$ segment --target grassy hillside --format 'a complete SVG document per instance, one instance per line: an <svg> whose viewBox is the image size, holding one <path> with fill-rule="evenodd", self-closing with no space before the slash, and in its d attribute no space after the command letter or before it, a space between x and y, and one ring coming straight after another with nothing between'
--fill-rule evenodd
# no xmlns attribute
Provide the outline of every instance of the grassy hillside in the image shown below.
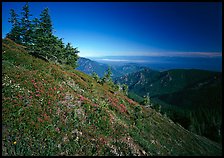
<svg viewBox="0 0 224 158"><path fill-rule="evenodd" d="M41 60L29 55L24 48L8 39L2 40L2 155L80 155L181 155L221 155L223 149L220 145L205 138L194 134L173 123L171 120L152 109L143 107L125 96L121 92L116 91L106 84L102 85L99 84L89 76L66 65L58 65Z"/></svg>
<svg viewBox="0 0 224 158"><path fill-rule="evenodd" d="M123 76L117 79L117 82L126 83L129 87L129 97L132 98L140 103L144 100L143 96L148 93L153 103L162 105L162 112L166 113L172 120L179 123L187 129L191 130L199 134L221 143L222 138L220 133L222 118L222 109L221 111L222 104L221 99L222 101L222 73L202 70L188 69L190 70L181 69L177 69L160 72L151 70L150 69L146 69L141 71Z"/></svg>

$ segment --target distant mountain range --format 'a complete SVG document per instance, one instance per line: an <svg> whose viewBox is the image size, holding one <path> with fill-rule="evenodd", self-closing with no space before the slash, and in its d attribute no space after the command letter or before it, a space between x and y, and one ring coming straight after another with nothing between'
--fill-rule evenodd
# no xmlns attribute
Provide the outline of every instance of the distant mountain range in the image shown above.
<svg viewBox="0 0 224 158"><path fill-rule="evenodd" d="M101 78L103 76L105 71L109 68L109 65L96 62L97 61L93 61L89 59L81 57L79 57L78 62L78 67L76 69L90 75L94 72L98 74Z"/></svg>
<svg viewBox="0 0 224 158"><path fill-rule="evenodd" d="M124 65L114 66L116 65L109 66L111 65L107 64L101 63L88 59L89 58L80 57L78 60L78 67L76 69L81 71L85 73L90 75L94 72L98 74L100 76L98 77L103 77L106 70L110 67L112 72L112 78L114 78L125 75L126 74L136 72L144 68L144 67L134 63L128 63Z"/></svg>
<svg viewBox="0 0 224 158"><path fill-rule="evenodd" d="M168 100L165 96L167 96L172 97L169 95L180 95L180 92L184 94L183 90L184 91L194 92L195 90L200 91L207 88L215 89L218 91L221 84L222 73L202 70L190 69L189 70L185 69L177 69L160 72L146 68L135 73L131 73L115 79L117 83L118 82L122 84L127 84L129 87L129 92L132 92L137 94L142 97L148 93L150 97L155 97L162 98Z"/></svg>

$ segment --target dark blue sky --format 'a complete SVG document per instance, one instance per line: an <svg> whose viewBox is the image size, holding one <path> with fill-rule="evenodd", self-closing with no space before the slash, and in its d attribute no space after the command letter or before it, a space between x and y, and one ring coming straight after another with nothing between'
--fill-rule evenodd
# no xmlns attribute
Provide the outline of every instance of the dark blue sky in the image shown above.
<svg viewBox="0 0 224 158"><path fill-rule="evenodd" d="M65 42L71 42L74 47L78 47L80 51L80 56L88 57L89 56L106 56L129 55L165 56L184 56L193 57L197 56L207 57L222 56L222 3L216 3L208 2L204 3L172 2L165 3L165 2L130 3L100 2L85 2L81 3L73 2L29 2L32 17L39 17L40 12L46 7L49 8L51 17L53 22L53 26L56 32L54 34L64 39ZM25 2L2 2L2 34L4 38L12 26L8 23L9 11L12 7L19 15Z"/></svg>

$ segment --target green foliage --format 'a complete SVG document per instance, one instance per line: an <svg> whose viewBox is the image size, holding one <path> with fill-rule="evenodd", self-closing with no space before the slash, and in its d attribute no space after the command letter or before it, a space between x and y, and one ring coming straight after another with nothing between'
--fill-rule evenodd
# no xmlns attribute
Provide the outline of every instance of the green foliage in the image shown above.
<svg viewBox="0 0 224 158"><path fill-rule="evenodd" d="M155 110L167 115L171 119L185 128L190 129L197 134L205 136L210 139L219 142L221 141L221 139L219 127L210 121L205 122L201 116L203 114L204 118L209 117L212 121L211 113L207 110L204 113L204 110L199 110L197 109L210 109L210 111L217 111L212 113L213 117L216 118L214 122L219 122L219 126L222 114L221 112L222 98L222 81L222 73L202 70L180 70L182 69L170 70L161 72L155 71L149 69L145 69L135 73L129 74L127 76L121 77L118 81L126 84L130 87L129 90L129 97L140 103L144 105L151 105ZM150 97L144 97L143 101L141 97L146 95ZM161 110L159 110L159 106L157 104L161 105ZM188 113L192 113L191 115Z"/></svg>
<svg viewBox="0 0 224 158"><path fill-rule="evenodd" d="M101 82L102 86L104 83L108 83L108 84L112 85L113 83L111 76L112 75L111 68L109 67L104 74L105 75L101 78Z"/></svg>
<svg viewBox="0 0 224 158"><path fill-rule="evenodd" d="M124 84L122 86L123 91L125 95L128 95L128 85Z"/></svg>
<svg viewBox="0 0 224 158"><path fill-rule="evenodd" d="M41 12L40 17L40 28L42 35L51 36L53 32L52 23L51 18L49 14L49 10L50 9L46 8Z"/></svg>
<svg viewBox="0 0 224 158"><path fill-rule="evenodd" d="M99 75L98 77L97 73L93 72L92 75L92 76L98 84L99 82L100 84L100 80L101 82Z"/></svg>
<svg viewBox="0 0 224 158"><path fill-rule="evenodd" d="M144 99L142 104L148 106L152 105L151 104L151 100L148 92L146 96L144 96Z"/></svg>
<svg viewBox="0 0 224 158"><path fill-rule="evenodd" d="M129 92L128 95L128 97L134 100L139 103L143 102L144 98L143 98L136 94L132 92Z"/></svg>
<svg viewBox="0 0 224 158"><path fill-rule="evenodd" d="M73 66L75 68L77 67L77 63L78 55L77 55L79 52L77 48L73 48L70 43L68 43L65 48L65 52L62 54L63 58L61 58L66 60L66 64Z"/></svg>
<svg viewBox="0 0 224 158"><path fill-rule="evenodd" d="M161 105L160 105L156 103L157 104L152 104L151 108L155 110L160 113L161 111Z"/></svg>
<svg viewBox="0 0 224 158"><path fill-rule="evenodd" d="M32 20L30 20L31 15L30 12L28 3L27 2L23 8L21 22L19 22L18 16L13 9L11 10L10 15L11 13L11 17L8 21L12 23L12 30L7 35L7 37L18 43L22 43L22 44L27 46L27 50L28 50L30 54L34 55L34 56L45 60L46 61L52 61L56 63L71 65L73 68L77 68L77 63L78 55L77 55L79 52L77 48L73 48L69 42L66 46L65 46L62 40L57 37L53 35L53 27L51 19L48 8L46 8L42 11L40 15L40 19L36 18Z"/></svg>
<svg viewBox="0 0 224 158"><path fill-rule="evenodd" d="M14 9L10 9L10 16L12 17L10 17L8 22L12 23L12 28L10 32L6 35L6 37L11 39L17 43L20 44L22 43L21 35L20 31L21 32L20 24L19 22L18 15L15 11Z"/></svg>
<svg viewBox="0 0 224 158"><path fill-rule="evenodd" d="M105 76L105 81L107 82L111 82L112 80L111 76L112 74L111 68L109 67L106 72L104 78Z"/></svg>
<svg viewBox="0 0 224 158"><path fill-rule="evenodd" d="M21 24L20 28L21 26L21 28L22 44L26 45L30 45L31 44L31 40L32 32L31 23L30 16L33 16L30 13L28 2L25 2L27 3L23 6L22 10L23 10L21 14L22 14Z"/></svg>

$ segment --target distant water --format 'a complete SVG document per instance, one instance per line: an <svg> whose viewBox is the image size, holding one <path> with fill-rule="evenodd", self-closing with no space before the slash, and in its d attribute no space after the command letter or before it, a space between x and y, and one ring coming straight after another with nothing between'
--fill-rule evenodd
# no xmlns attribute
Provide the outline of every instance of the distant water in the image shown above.
<svg viewBox="0 0 224 158"><path fill-rule="evenodd" d="M173 69L198 69L214 71L222 72L222 57L210 57L212 58L204 57L158 57L138 56L107 56L103 57L91 57L90 59L101 63L105 63L111 65L123 65L129 63L136 63L140 65L148 67L152 69L159 70L159 71Z"/></svg>

